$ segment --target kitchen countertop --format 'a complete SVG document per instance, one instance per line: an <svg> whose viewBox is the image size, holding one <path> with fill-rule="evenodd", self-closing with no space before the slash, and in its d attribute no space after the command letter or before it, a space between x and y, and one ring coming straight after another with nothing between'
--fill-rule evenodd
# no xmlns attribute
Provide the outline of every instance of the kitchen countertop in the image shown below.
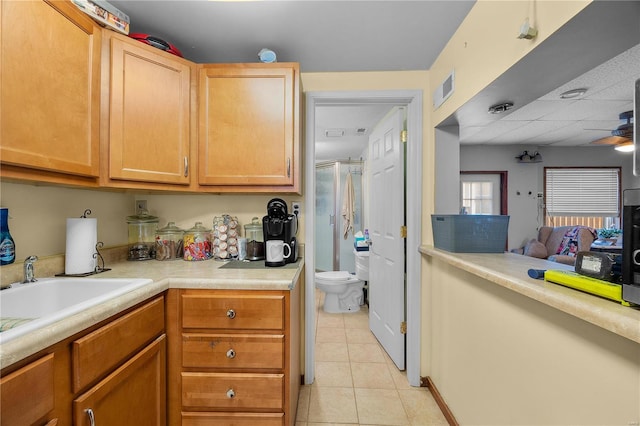
<svg viewBox="0 0 640 426"><path fill-rule="evenodd" d="M170 288L254 290L292 290L298 280L305 262L301 257L295 267L243 268L221 268L226 262L211 260L198 262L176 261L157 261L153 260L137 262L123 261L107 265L111 270L92 276L92 278L148 278L154 281L150 284L66 318L51 325L16 338L0 345L0 370L33 354L143 301L159 294Z"/></svg>
<svg viewBox="0 0 640 426"><path fill-rule="evenodd" d="M625 307L616 302L546 281L530 278L527 274L528 269L559 270L574 270L572 266L512 253L454 253L438 249L428 245L423 245L418 249L422 254L442 261L506 288L600 327L640 344L640 307Z"/></svg>

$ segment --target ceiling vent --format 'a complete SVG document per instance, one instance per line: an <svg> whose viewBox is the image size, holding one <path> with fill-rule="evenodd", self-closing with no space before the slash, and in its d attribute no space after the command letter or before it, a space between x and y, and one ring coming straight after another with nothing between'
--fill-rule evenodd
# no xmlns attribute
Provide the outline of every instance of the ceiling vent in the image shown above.
<svg viewBox="0 0 640 426"><path fill-rule="evenodd" d="M335 138L342 137L345 135L345 131L342 129L327 129L329 130L325 130L325 136L328 138Z"/></svg>

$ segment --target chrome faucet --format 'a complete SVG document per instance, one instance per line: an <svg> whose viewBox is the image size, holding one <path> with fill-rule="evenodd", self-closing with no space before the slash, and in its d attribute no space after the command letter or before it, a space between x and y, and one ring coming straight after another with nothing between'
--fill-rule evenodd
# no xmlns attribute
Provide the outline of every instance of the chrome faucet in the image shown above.
<svg viewBox="0 0 640 426"><path fill-rule="evenodd" d="M35 277L34 268L33 263L38 260L37 256L32 255L27 257L24 261L23 268L24 278L22 283L29 283L37 281Z"/></svg>

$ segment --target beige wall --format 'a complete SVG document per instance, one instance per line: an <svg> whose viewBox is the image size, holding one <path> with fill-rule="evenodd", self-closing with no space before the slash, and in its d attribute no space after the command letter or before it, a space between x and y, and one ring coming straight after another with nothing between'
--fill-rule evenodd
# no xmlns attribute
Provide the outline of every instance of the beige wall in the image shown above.
<svg viewBox="0 0 640 426"><path fill-rule="evenodd" d="M460 424L636 424L640 418L640 346L632 342L439 261L424 257L422 263L421 376L430 376ZM455 92L438 110L433 111L429 134L425 136L425 160L433 159L433 128L472 98L588 5L591 1L499 1L479 0L430 70L430 87L436 87L455 68ZM429 206L434 195L432 165L425 161L423 184L423 243L432 243ZM526 17L539 31L538 38L530 41L515 38Z"/></svg>
<svg viewBox="0 0 640 426"><path fill-rule="evenodd" d="M92 190L3 182L0 186L0 205L9 208L10 216L9 225L12 236L16 243L16 261L20 262L29 255L47 256L63 254L65 250L66 217L80 217L86 208L92 209L92 217L97 218L98 226L98 240L104 242L106 247L128 244L126 216L134 214L134 204L136 199L146 199L150 213L159 217L159 226L164 227L168 221L173 221L183 229L191 228L198 220L208 227L212 227L213 217L228 214L237 216L242 226L250 222L252 217L257 216L261 218L266 214L266 204L273 196L278 196L288 202L302 200L303 196L257 195L207 195L203 194L181 195L170 195ZM299 238L304 242L304 211L300 225Z"/></svg>
<svg viewBox="0 0 640 426"><path fill-rule="evenodd" d="M429 374L460 424L487 425L634 425L640 418L640 345L603 329L438 260L430 259L424 263L431 277L424 289L433 301L427 308L432 319L430 345L432 363Z"/></svg>
<svg viewBox="0 0 640 426"><path fill-rule="evenodd" d="M550 1L479 0L437 58L429 72L431 92L438 87L451 71L455 70L455 92L435 111L430 102L431 120L424 136L423 205L422 241L426 244L433 243L430 219L430 214L434 212L435 180L434 171L435 145L434 128L516 63L589 4L591 0ZM538 36L532 40L517 39L517 35L521 25L528 17L532 26L538 29ZM423 338L421 354L421 375L428 375L430 362L428 340ZM428 334L428 325L423 314L421 328ZM430 277L423 269L423 287ZM423 293L422 306L428 306L428 301Z"/></svg>

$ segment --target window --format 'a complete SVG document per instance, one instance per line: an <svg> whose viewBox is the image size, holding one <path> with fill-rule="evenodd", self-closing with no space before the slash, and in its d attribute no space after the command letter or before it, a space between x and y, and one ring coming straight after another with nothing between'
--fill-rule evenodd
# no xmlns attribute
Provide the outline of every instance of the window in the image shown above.
<svg viewBox="0 0 640 426"><path fill-rule="evenodd" d="M460 171L460 207L469 214L497 215L501 215L507 214L506 192L507 171Z"/></svg>
<svg viewBox="0 0 640 426"><path fill-rule="evenodd" d="M557 168L545 167L545 224L550 226L581 225L599 228L619 225L620 209L620 168Z"/></svg>

